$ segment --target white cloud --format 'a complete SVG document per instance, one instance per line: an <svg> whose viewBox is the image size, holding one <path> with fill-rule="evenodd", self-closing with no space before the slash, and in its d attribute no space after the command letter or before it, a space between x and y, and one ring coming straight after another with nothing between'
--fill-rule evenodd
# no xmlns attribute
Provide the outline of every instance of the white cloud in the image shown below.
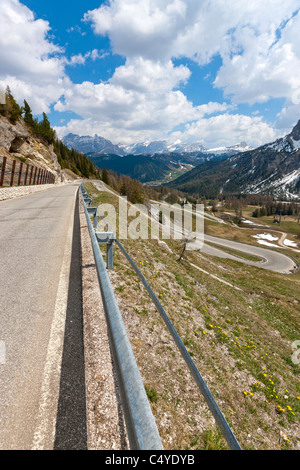
<svg viewBox="0 0 300 470"><path fill-rule="evenodd" d="M209 117L205 115L201 118L191 123L186 124L183 130L172 132L168 135L163 128L161 132L155 127L152 129L148 129L145 135L144 125L139 129L137 123L133 123L132 128L127 129L122 126L117 127L112 120L97 121L91 118L82 120L72 119L67 125L56 128L58 136L62 137L68 133L74 133L80 135L89 135L100 134L115 143L122 143L129 144L136 142L144 141L146 134L149 140L158 140L165 139L172 143L177 141L189 143L198 142L202 142L209 148L220 146L229 146L246 140L248 144L256 147L275 140L280 135L267 124L263 122L261 117L251 117L237 114L233 115L225 113L217 116L213 116Z"/></svg>
<svg viewBox="0 0 300 470"><path fill-rule="evenodd" d="M266 102L271 98L286 98L286 109L282 114L295 116L299 110L299 106L294 106L293 98L300 88L300 48L299 35L300 25L299 0L264 0L240 1L232 0L196 1L178 0L111 0L97 8L86 13L84 19L91 23L96 34L109 36L114 52L129 58L142 57L149 60L166 62L174 57L188 57L201 64L208 64L216 54L222 58L223 64L216 77L215 86L224 89L226 95L236 103L259 103Z"/></svg>
<svg viewBox="0 0 300 470"><path fill-rule="evenodd" d="M71 56L70 60L64 59L64 63L67 65L73 66L80 65L85 65L87 59L92 59L90 60L95 61L98 59L102 59L110 54L107 52L103 52L96 50L98 49L93 49L92 51L88 51L83 56L81 53Z"/></svg>
<svg viewBox="0 0 300 470"><path fill-rule="evenodd" d="M50 104L58 99L63 92L68 82L64 72L64 61L62 57L62 49L50 41L48 37L50 26L48 22L34 17L33 12L17 0L1 0L0 31L0 82L3 87L10 86L17 100L29 99L34 112L48 111Z"/></svg>
<svg viewBox="0 0 300 470"><path fill-rule="evenodd" d="M129 57L140 56L153 60L167 60L173 57L178 57L182 56L192 58L202 63L208 63L214 54L224 55L232 51L232 47L240 49L239 39L244 27L248 27L260 35L274 31L281 27L282 22L287 20L299 6L299 0L253 0L249 1L223 0L201 0L131 0L111 0L98 8L87 12L84 17L85 21L91 23L96 34L109 36L115 53Z"/></svg>
<svg viewBox="0 0 300 470"><path fill-rule="evenodd" d="M286 98L285 106L278 117L278 126L288 127L299 118L300 96L300 47L298 38L300 27L299 0L240 0L213 0L110 0L84 15L84 21L91 24L96 34L108 35L113 52L126 58L125 64L117 68L109 80L102 83L99 69L99 83L85 82L73 84L66 74L66 66L84 65L106 56L109 52L95 49L66 58L66 53L49 38L50 26L48 22L34 17L33 13L18 0L1 0L2 13L0 17L0 84L4 87L9 84L17 100L27 99L35 112L48 111L51 104L55 104L55 111L72 111L81 116L83 120L73 120L58 130L60 136L67 132L100 134L115 142L132 142L137 140L175 138L192 141L205 139L207 145L228 145L244 140L253 146L272 140L276 132L258 116L249 117L240 115L236 104L266 102L271 98ZM201 65L208 64L216 54L222 58L222 65L216 75L215 86L222 89L233 104L209 102L196 107L183 92L191 77L191 72L187 66L174 66L174 58L189 58ZM81 32L76 26L68 31Z"/></svg>
<svg viewBox="0 0 300 470"><path fill-rule="evenodd" d="M111 139L111 128L118 136L118 140L128 140L128 133L133 142L137 134L145 133L142 140L151 136L156 139L165 138L174 127L201 119L205 116L220 112L225 112L231 107L227 104L210 102L199 106L194 106L178 88L181 84L186 82L190 76L190 70L183 66L175 67L170 60L166 63L156 62L139 58L135 58L127 61L125 65L117 68L109 82L96 84L88 82L71 86L65 94L64 101L59 101L54 108L58 111L72 110L84 118L89 120L88 127L99 128L95 132ZM81 120L78 126L80 134L84 133ZM76 121L70 124L74 130ZM69 126L63 130L70 131Z"/></svg>
<svg viewBox="0 0 300 470"><path fill-rule="evenodd" d="M238 43L243 52L234 56L226 55L223 60L223 65L219 71L214 85L225 89L226 94L231 95L234 101L239 103L246 102L252 104L256 102L266 102L271 98L285 98L289 101L296 90L300 90L300 52L298 42L300 26L300 12L290 20L282 31L280 39L274 25L269 31L264 31L259 34L252 28L248 26L243 27L235 35L234 42Z"/></svg>
<svg viewBox="0 0 300 470"><path fill-rule="evenodd" d="M33 111L33 113L40 114L44 112L48 113L50 104L59 99L59 98L71 84L70 80L68 78L58 79L52 83L41 85L33 82L20 80L13 76L5 76L5 78L0 80L0 85L4 90L9 84L14 96L19 103L23 105L23 100L26 99L30 105Z"/></svg>
<svg viewBox="0 0 300 470"><path fill-rule="evenodd" d="M186 142L193 141L199 141L203 139L206 145L211 148L220 145L229 146L244 141L253 146L259 146L267 142L272 142L276 137L275 131L262 121L262 117L253 117L237 114L233 115L225 113L225 114L202 119L187 125L183 132L174 132L171 137L175 140L176 138Z"/></svg>

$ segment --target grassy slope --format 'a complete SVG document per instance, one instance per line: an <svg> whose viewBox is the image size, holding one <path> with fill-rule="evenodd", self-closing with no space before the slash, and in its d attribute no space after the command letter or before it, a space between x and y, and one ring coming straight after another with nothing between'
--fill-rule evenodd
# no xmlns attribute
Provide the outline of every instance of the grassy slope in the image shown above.
<svg viewBox="0 0 300 470"><path fill-rule="evenodd" d="M299 449L299 413L300 409L299 366L292 362L292 342L300 338L299 318L300 292L300 274L289 276L281 275L227 260L211 258L196 252L188 252L180 264L177 260L182 246L176 241L166 241L173 253L160 246L156 240L123 240L123 244L140 268L167 312L243 448L248 449ZM170 449L214 449L227 448L206 405L164 324L142 285L120 251L115 246L114 255L115 267L110 275L124 320L165 448ZM98 202L109 202L118 207L117 197L106 193L98 193L89 183L86 188ZM226 286L191 266L189 261L242 289L240 290Z"/></svg>

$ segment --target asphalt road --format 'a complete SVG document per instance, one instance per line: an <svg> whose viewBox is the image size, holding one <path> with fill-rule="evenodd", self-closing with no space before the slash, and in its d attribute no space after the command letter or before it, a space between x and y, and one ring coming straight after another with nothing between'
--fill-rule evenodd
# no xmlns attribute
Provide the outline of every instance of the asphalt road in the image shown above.
<svg viewBox="0 0 300 470"><path fill-rule="evenodd" d="M22 449L84 448L86 439L82 326L81 311L81 279L80 264L75 260L80 259L80 243L78 227L77 183L53 188L23 197L0 202L0 342L5 348L5 356L0 363L0 449ZM73 428L67 429L70 424Z"/></svg>
<svg viewBox="0 0 300 470"><path fill-rule="evenodd" d="M285 274L291 273L296 267L296 263L289 257L281 253L265 248L258 247L216 237L205 235L205 241L213 243L221 248L209 246L211 245L205 243L201 251L217 257L233 259L234 260L241 261L246 264ZM262 261L253 261L244 259L240 259L235 256L225 252L222 247L228 248L243 253L261 258Z"/></svg>

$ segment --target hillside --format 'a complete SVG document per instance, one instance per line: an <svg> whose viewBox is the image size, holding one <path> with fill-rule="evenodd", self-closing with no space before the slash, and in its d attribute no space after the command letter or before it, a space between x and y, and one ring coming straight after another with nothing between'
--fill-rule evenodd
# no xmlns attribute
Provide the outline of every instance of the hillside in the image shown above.
<svg viewBox="0 0 300 470"><path fill-rule="evenodd" d="M23 119L19 118L17 122L13 124L4 116L0 116L0 158L2 163L2 157L6 157L10 159L17 159L51 172L55 175L56 182L64 180L64 173L58 161L58 158L54 150L53 144L49 144L43 141L32 132L25 123Z"/></svg>
<svg viewBox="0 0 300 470"><path fill-rule="evenodd" d="M48 119L45 113L40 121L33 117L29 104L24 100L24 107L20 107L15 100L8 87L5 96L6 100L5 104L0 104L0 156L2 164L2 157L6 157L10 159L18 159L26 163L51 172L54 176L56 182L74 179L82 176L88 178L91 176L98 178L100 175L99 171L92 163L87 156L75 150L69 150L56 136L55 132L51 127Z"/></svg>
<svg viewBox="0 0 300 470"><path fill-rule="evenodd" d="M266 194L284 198L300 198L300 120L290 134L273 142L262 146L256 149L240 153L220 162L212 161L202 164L169 184L169 186L187 192L207 197L216 197L222 194Z"/></svg>
<svg viewBox="0 0 300 470"><path fill-rule="evenodd" d="M196 151L195 152L169 153L157 153L152 155L142 154L137 155L133 154L122 156L111 154L107 154L96 153L89 155L90 160L100 169L105 167L109 170L115 171L118 175L123 174L131 177L145 183L161 184L175 179L180 175L182 175L201 163L208 161L218 161L228 157L226 154L208 154Z"/></svg>
<svg viewBox="0 0 300 470"><path fill-rule="evenodd" d="M244 450L299 449L299 386L297 365L292 361L293 343L299 336L299 272L292 275L273 272L245 264L241 252L237 261L224 257L216 257L203 251L187 250L179 263L179 257L182 252L182 241L171 239L141 238L135 239L119 237L120 241L145 277L181 338ZM227 448L207 406L163 321L139 278L120 249L114 247L114 269L108 272L131 344L163 443L166 450L214 450ZM252 235L260 232L249 227L242 230L235 226L210 219L207 212L205 231L254 244ZM101 212L101 204L112 204L116 210L116 233L118 237L119 205L118 193L103 185L89 183L84 185ZM290 252L299 260L299 253L288 248L281 248L282 252ZM98 399L95 408L96 421L100 416ZM134 215L128 217L128 228L135 219Z"/></svg>
<svg viewBox="0 0 300 470"><path fill-rule="evenodd" d="M106 167L107 169L115 171L118 175L123 174L129 176L134 179L138 179L139 181L144 182L160 179L167 171L170 171L170 166L166 163L162 161L158 161L147 155L129 155L122 157L115 155L99 155L95 154L90 156L90 160L100 169Z"/></svg>

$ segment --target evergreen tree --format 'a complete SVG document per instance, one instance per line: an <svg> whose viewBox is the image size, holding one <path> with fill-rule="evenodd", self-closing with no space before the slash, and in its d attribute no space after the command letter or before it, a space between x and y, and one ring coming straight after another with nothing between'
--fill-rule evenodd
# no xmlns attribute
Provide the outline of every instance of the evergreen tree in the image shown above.
<svg viewBox="0 0 300 470"><path fill-rule="evenodd" d="M12 124L15 124L19 117L21 117L22 113L22 109L18 104L14 98L9 87L9 85L6 90L6 100L7 114L9 119Z"/></svg>
<svg viewBox="0 0 300 470"><path fill-rule="evenodd" d="M122 196L126 196L128 191L127 192L127 187L125 182L124 180L120 188L120 195Z"/></svg>
<svg viewBox="0 0 300 470"><path fill-rule="evenodd" d="M25 123L31 127L33 130L35 127L35 122L33 118L32 111L27 101L25 99L24 102L24 106L22 111L23 111L24 116L23 116Z"/></svg>
<svg viewBox="0 0 300 470"><path fill-rule="evenodd" d="M134 204L143 203L143 199L142 192L141 192L139 183L136 179L132 182L129 195L129 200Z"/></svg>
<svg viewBox="0 0 300 470"><path fill-rule="evenodd" d="M102 171L102 180L105 184L109 184L109 179L108 172L106 166L105 166Z"/></svg>
<svg viewBox="0 0 300 470"><path fill-rule="evenodd" d="M49 144L53 144L55 139L55 132L51 127L50 123L46 114L43 111L43 118L41 122L39 122L38 127L38 133L39 135L47 140Z"/></svg>

